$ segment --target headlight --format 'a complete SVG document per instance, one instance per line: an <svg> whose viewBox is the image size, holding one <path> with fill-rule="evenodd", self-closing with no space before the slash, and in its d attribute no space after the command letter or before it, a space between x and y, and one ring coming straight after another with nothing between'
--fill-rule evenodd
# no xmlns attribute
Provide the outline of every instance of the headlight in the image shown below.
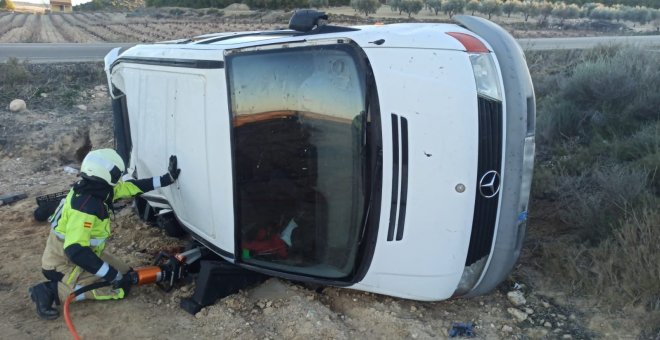
<svg viewBox="0 0 660 340"><path fill-rule="evenodd" d="M496 68L495 63L490 53L479 53L477 54L470 54L470 60L472 64L474 74L478 93L479 95L502 101L502 96L500 86L500 81L497 68Z"/></svg>

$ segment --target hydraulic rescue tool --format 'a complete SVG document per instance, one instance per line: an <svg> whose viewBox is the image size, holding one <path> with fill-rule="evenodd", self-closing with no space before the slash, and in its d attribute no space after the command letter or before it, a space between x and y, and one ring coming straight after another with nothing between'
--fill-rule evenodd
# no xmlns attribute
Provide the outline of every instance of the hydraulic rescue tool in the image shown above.
<svg viewBox="0 0 660 340"><path fill-rule="evenodd" d="M156 284L165 292L171 291L176 283L185 278L189 273L189 265L201 258L202 254L200 248L195 248L190 250L172 255L165 252L160 252L156 258L153 265L135 268L133 271L129 271L126 275L130 275L134 285ZM69 295L66 300L63 307L64 311L64 318L68 328L71 333L76 340L80 339L70 317L69 308L70 303L79 295L88 291L111 285L107 282L98 282L80 288Z"/></svg>

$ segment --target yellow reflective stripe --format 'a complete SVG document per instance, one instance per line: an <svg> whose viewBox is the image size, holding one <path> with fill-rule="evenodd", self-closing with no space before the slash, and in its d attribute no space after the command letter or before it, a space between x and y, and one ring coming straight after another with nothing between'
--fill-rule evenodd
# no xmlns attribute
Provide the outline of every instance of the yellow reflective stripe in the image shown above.
<svg viewBox="0 0 660 340"><path fill-rule="evenodd" d="M71 273L69 275L66 285L70 287L72 286L74 278L75 278L77 282L77 278L80 272L81 268L77 266L75 266Z"/></svg>
<svg viewBox="0 0 660 340"><path fill-rule="evenodd" d="M120 289L114 290L118 293L111 295L97 295L96 290L91 291L95 300L104 300L119 299L123 299L125 296L124 290L122 288L118 288Z"/></svg>
<svg viewBox="0 0 660 340"><path fill-rule="evenodd" d="M108 238L91 238L89 241L91 247L97 247L103 244L107 239ZM59 232L53 229L52 231L60 240L65 241L65 236Z"/></svg>

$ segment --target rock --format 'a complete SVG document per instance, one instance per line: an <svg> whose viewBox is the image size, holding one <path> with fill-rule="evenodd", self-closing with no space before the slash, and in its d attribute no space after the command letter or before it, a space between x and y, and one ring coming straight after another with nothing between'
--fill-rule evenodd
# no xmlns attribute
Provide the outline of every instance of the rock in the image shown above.
<svg viewBox="0 0 660 340"><path fill-rule="evenodd" d="M410 310L412 312L413 312L417 311L417 308L413 305L411 305Z"/></svg>
<svg viewBox="0 0 660 340"><path fill-rule="evenodd" d="M511 303L515 306L521 306L525 304L526 300L522 292L515 290L507 293L507 297Z"/></svg>
<svg viewBox="0 0 660 340"><path fill-rule="evenodd" d="M43 98L47 98L49 96L48 93L42 93L39 95Z"/></svg>
<svg viewBox="0 0 660 340"><path fill-rule="evenodd" d="M542 339L547 336L548 332L549 331L543 328L532 328L534 329L529 329L528 332L529 337L533 339Z"/></svg>
<svg viewBox="0 0 660 340"><path fill-rule="evenodd" d="M78 105L75 107L82 111L87 111L87 106L82 104Z"/></svg>
<svg viewBox="0 0 660 340"><path fill-rule="evenodd" d="M551 306L548 302L544 301L541 301L542 306L545 308L549 308Z"/></svg>
<svg viewBox="0 0 660 340"><path fill-rule="evenodd" d="M9 110L12 112L18 112L22 111L26 109L26 103L24 100L20 99L15 99L11 101L9 105Z"/></svg>
<svg viewBox="0 0 660 340"><path fill-rule="evenodd" d="M532 308L526 307L525 310L526 313L530 315L534 313L534 310Z"/></svg>
<svg viewBox="0 0 660 340"><path fill-rule="evenodd" d="M514 308L509 308L506 310L520 322L525 321L528 317L528 315L524 312L518 309Z"/></svg>
<svg viewBox="0 0 660 340"><path fill-rule="evenodd" d="M552 323L545 321L547 322L543 323L543 326L547 328L552 328Z"/></svg>
<svg viewBox="0 0 660 340"><path fill-rule="evenodd" d="M569 317L570 320L576 320L576 318L575 314L570 314Z"/></svg>
<svg viewBox="0 0 660 340"><path fill-rule="evenodd" d="M564 334L562 337L562 339L572 339L572 336L569 334Z"/></svg>
<svg viewBox="0 0 660 340"><path fill-rule="evenodd" d="M513 332L513 327L512 327L508 325L504 325L501 330L506 333L510 333Z"/></svg>

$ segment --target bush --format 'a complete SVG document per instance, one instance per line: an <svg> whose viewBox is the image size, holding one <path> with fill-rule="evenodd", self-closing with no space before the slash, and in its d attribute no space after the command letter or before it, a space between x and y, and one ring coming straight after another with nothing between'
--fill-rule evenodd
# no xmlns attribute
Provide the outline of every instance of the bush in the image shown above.
<svg viewBox="0 0 660 340"><path fill-rule="evenodd" d="M308 0L309 7L318 8L328 7L329 3L329 1L327 0Z"/></svg>
<svg viewBox="0 0 660 340"><path fill-rule="evenodd" d="M660 286L657 281L660 274L660 229L656 227L660 224L660 213L657 208L658 201L646 203L644 209L639 212L629 212L617 226L612 237L593 247L582 245L575 246L572 242L557 242L545 245L543 250L546 268L552 268L552 272L561 273L558 277L561 281L569 284L578 292L588 293L598 297L603 302L617 308L632 305L641 305L652 311L660 311Z"/></svg>
<svg viewBox="0 0 660 340"><path fill-rule="evenodd" d="M5 87L3 86L11 87L23 85L29 80L31 75L26 68L24 63L21 63L18 59L14 58L10 58L5 64L0 64L0 86Z"/></svg>
<svg viewBox="0 0 660 340"><path fill-rule="evenodd" d="M636 131L640 123L657 119L657 107L660 107L660 94L656 86L660 81L660 70L657 66L660 62L660 55L637 48L619 49L614 56L605 56L592 60L588 60L576 67L571 77L564 82L557 93L539 101L539 129L545 141L552 143L574 137L579 137L587 143L597 135L607 138L614 136L628 136Z"/></svg>
<svg viewBox="0 0 660 340"><path fill-rule="evenodd" d="M538 243L541 250L541 267L550 276L558 277L559 282L579 292L597 295L603 301L617 308L627 305L641 305L660 313L660 286L657 281L660 274L660 214L660 118L658 111L660 96L657 86L660 81L660 55L640 48L607 46L581 52L546 52L528 53L527 58L537 91L538 107L537 159L532 196L536 206L549 205L555 209L550 215L557 219L547 231L552 236Z"/></svg>

